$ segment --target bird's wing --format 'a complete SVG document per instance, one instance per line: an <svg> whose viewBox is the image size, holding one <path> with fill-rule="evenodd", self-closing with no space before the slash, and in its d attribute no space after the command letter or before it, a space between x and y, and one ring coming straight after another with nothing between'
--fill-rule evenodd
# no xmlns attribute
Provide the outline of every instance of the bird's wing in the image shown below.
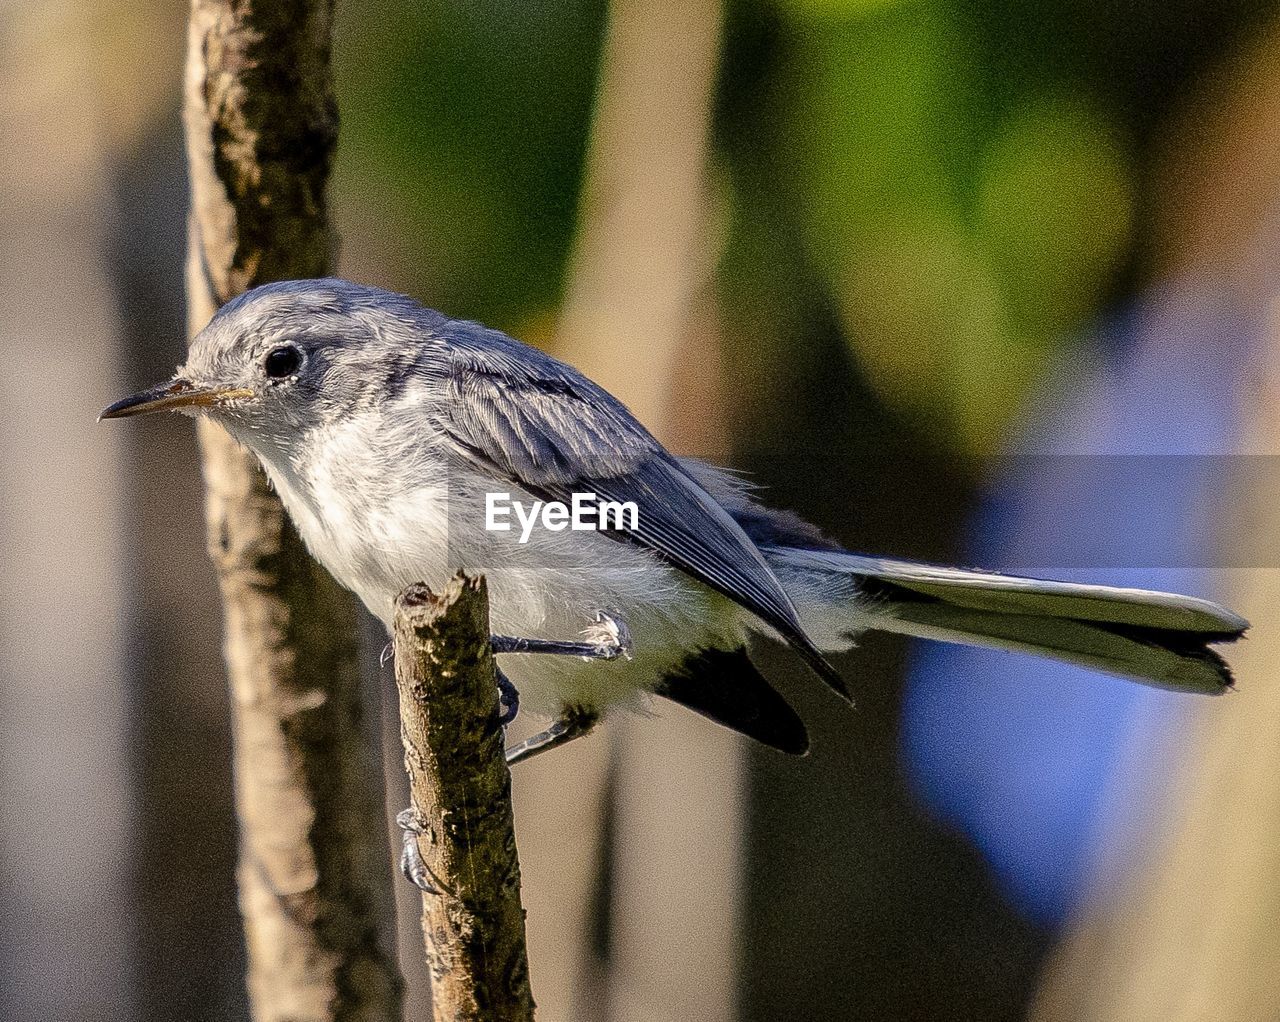
<svg viewBox="0 0 1280 1022"><path fill-rule="evenodd" d="M848 697L843 681L802 630L793 603L756 546L727 511L649 434L620 402L572 368L491 330L481 336L452 341L440 426L458 454L497 477L509 481L541 498L569 502L574 492L591 492L608 501L633 502L638 509L636 525L611 531L612 536L648 547L674 566L740 604L777 630L835 690Z"/></svg>

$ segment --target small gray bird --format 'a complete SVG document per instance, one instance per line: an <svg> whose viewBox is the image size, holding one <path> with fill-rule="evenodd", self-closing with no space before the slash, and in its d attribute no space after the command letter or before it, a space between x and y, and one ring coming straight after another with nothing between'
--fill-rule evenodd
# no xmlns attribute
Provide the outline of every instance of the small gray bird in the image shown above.
<svg viewBox="0 0 1280 1022"><path fill-rule="evenodd" d="M830 687L847 699L847 687L825 654L847 650L866 628L1042 655L1162 687L1213 694L1231 686L1230 668L1210 645L1240 638L1248 622L1212 602L1180 595L1019 578L863 556L844 551L799 518L761 506L740 479L710 465L670 455L617 400L570 367L497 331L423 308L407 297L334 279L266 284L226 304L193 342L188 361L169 382L108 407L103 419L169 409L210 416L257 455L312 554L390 628L396 594L412 582L442 585L459 567L488 576L495 652L570 655L505 657L500 682L509 720L518 704L554 719L549 728L508 752L512 763L586 733L610 707L644 708L649 694L665 697L781 751L802 755L809 746L804 723L752 665L748 646L753 634L782 639ZM565 523L577 494L635 512L614 517L602 529Z"/></svg>

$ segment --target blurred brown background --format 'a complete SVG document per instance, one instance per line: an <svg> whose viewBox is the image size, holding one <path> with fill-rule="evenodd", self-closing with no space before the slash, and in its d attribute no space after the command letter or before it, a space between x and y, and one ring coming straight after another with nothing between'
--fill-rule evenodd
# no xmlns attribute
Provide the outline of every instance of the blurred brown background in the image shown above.
<svg viewBox="0 0 1280 1022"><path fill-rule="evenodd" d="M673 448L735 465L850 547L919 558L1087 568L1080 576L1165 585L1221 597L1255 621L1254 637L1234 655L1241 688L1220 701L1189 701L1006 657L957 658L873 635L843 662L860 703L849 714L773 650L769 674L811 721L815 754L793 762L669 708L657 720L611 720L600 735L517 771L516 794L535 993L544 1019L1280 1019L1280 688L1275 681L1275 511L1264 489L1139 489L1126 522L1106 524L1121 554L1095 565L1042 541L1046 507L1091 522L1092 494L1062 487L1053 456L1229 457L1276 455L1280 12L1273 3L896 0L393 2L340 5L335 55L343 126L335 189L344 276L405 291L454 315L482 319L572 361L622 397ZM95 427L95 412L181 361L185 188L178 111L185 10L180 4L5 3L0 12L0 702L0 1019L245 1019L216 592L204 558L198 466L189 422ZM419 937L406 888L403 958L413 1019L423 1017ZM393 720L383 720L393 807L403 801ZM1009 481L1006 454L1043 454L1030 480ZM369 627L370 698L387 691Z"/></svg>

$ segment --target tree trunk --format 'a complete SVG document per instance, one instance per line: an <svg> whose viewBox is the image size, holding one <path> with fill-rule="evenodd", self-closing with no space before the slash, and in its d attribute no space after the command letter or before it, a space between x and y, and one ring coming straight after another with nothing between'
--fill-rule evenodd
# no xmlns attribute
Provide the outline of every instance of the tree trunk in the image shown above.
<svg viewBox="0 0 1280 1022"><path fill-rule="evenodd" d="M355 603L308 556L251 456L214 425L202 423L209 546L224 600L225 645L234 714L236 798L241 833L240 896L248 946L250 995L254 1017L259 1022L399 1018L401 981L381 935L390 882L380 776L366 742L357 651ZM325 193L338 126L329 60L332 9L329 0L287 0L272 4L194 0L190 17L184 111L192 197L187 273L190 334L202 329L221 303L254 286L273 280L322 276L330 272L334 246Z"/></svg>

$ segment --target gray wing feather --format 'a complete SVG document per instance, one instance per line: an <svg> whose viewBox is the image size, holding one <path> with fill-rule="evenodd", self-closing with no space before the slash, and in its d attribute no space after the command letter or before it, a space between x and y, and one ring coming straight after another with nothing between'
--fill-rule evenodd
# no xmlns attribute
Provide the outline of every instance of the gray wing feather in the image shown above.
<svg viewBox="0 0 1280 1022"><path fill-rule="evenodd" d="M449 420L454 436L512 479L542 486L571 484L587 478L607 478L626 474L660 451L655 439L635 430L625 410L586 400L559 381L512 377L473 366L459 366L450 377L448 390Z"/></svg>
<svg viewBox="0 0 1280 1022"><path fill-rule="evenodd" d="M617 502L633 501L639 510L637 528L624 530L621 537L650 548L673 565L736 601L779 631L834 689L848 695L842 679L804 633L792 602L757 547L728 512L656 441L620 402L572 368L500 334L471 324L455 324L448 343L451 355L441 427L463 457L541 497L568 501L574 491L590 491Z"/></svg>

